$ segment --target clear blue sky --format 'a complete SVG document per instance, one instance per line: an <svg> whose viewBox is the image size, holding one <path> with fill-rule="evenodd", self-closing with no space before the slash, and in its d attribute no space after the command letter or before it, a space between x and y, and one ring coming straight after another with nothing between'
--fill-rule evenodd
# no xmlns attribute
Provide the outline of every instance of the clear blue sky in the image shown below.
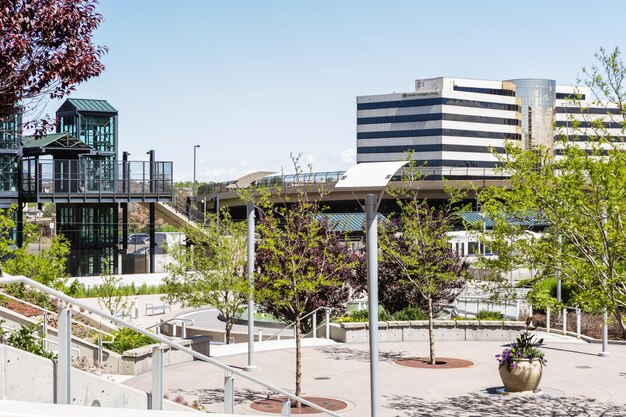
<svg viewBox="0 0 626 417"><path fill-rule="evenodd" d="M158 160L174 160L175 181L191 180L193 171L193 146L198 143L198 181L233 179L253 170L292 171L289 154L302 152L304 164L312 163L315 171L347 169L354 162L356 145L355 98L359 95L411 91L417 78L448 76L488 79L528 78L535 77L556 79L561 84L575 83L581 67L592 65L599 46L626 48L626 2L552 1L408 1L320 0L310 1L102 0L98 9L106 19L96 33L96 43L110 47L103 61L108 69L99 77L79 86L72 97L106 99L120 111L120 148L131 152L131 159L146 159L148 150L154 148ZM50 102L46 112L53 113L59 104Z"/></svg>

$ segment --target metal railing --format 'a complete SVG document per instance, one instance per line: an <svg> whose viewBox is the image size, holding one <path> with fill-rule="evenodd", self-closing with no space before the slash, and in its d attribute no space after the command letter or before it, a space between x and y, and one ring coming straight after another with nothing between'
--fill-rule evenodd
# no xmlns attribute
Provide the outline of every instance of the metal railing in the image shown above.
<svg viewBox="0 0 626 417"><path fill-rule="evenodd" d="M565 306L559 312L561 316L562 326L562 335L568 335L567 324L568 320L567 316L568 316L567 312L570 310L574 311L576 316L576 335L577 339L581 339L581 330L582 312L580 308L576 307ZM551 308L546 306L546 333L552 333L551 322ZM532 305L531 310L530 316L532 317Z"/></svg>
<svg viewBox="0 0 626 417"><path fill-rule="evenodd" d="M42 347L48 351L48 343L58 344L57 342L47 337L48 333L48 315L52 314L58 316L58 313L21 299L0 290L0 295L19 302L30 307L37 309L43 312L42 331L43 337L35 336L42 341ZM74 321L74 324L78 325L98 333L97 354L97 361L98 365L102 365L103 363L104 344L109 344L115 342L115 336L112 334L87 324L79 321ZM103 336L107 336L107 340L103 340Z"/></svg>
<svg viewBox="0 0 626 417"><path fill-rule="evenodd" d="M37 289L52 296L95 314L120 326L129 328L160 343L215 366L225 371L224 398L224 409L226 414L233 414L235 398L234 377L238 376L272 391L286 397L282 410L282 416L291 416L290 401L298 402L333 417L340 417L339 415L307 400L278 387L254 377L239 369L232 367L154 333L124 321L81 301L26 277L20 276L13 276L0 278L0 284L22 283ZM59 313L58 337L59 345L58 359L55 377L56 381L56 401L60 404L71 404L71 344L71 309L64 305ZM163 355L162 346L155 346L153 350L151 409L163 410L163 396L164 392L163 377Z"/></svg>
<svg viewBox="0 0 626 417"><path fill-rule="evenodd" d="M183 339L187 337L186 332L186 326L189 325L194 326L194 320L188 318L174 317L147 327L144 329L149 330L154 328L157 334L161 334L160 329L161 325L175 321L181 321L181 336ZM176 337L176 326L174 325L171 327L173 328L172 333L172 337Z"/></svg>
<svg viewBox="0 0 626 417"><path fill-rule="evenodd" d="M427 181L432 180L450 179L453 180L472 180L507 179L510 175L504 172L498 172L496 168L458 167L416 167L420 172L420 178ZM294 186L324 184L335 184L345 173L345 171L331 171L329 172L321 172L296 174L278 175L273 175L262 178L256 181L256 185L261 187L282 186ZM235 181L226 181L212 185L207 194L213 194L222 193L234 190L226 188ZM406 168L392 177L391 181L402 181Z"/></svg>
<svg viewBox="0 0 626 417"><path fill-rule="evenodd" d="M324 322L325 328L325 338L330 340L330 314L333 308L325 307L319 307L314 310L301 317L301 322L308 317L311 316L312 328L312 338L317 338L317 312L321 310L325 310L325 318ZM264 341L268 341L274 339L280 340L280 336L282 332L294 326L295 325L295 321L285 326Z"/></svg>
<svg viewBox="0 0 626 417"><path fill-rule="evenodd" d="M33 161L25 160L22 169L21 183L22 193L26 196L54 196L58 195L107 196L148 196L167 197L171 199L173 192L172 162L166 161L119 161L115 162L94 160L40 160L36 165Z"/></svg>

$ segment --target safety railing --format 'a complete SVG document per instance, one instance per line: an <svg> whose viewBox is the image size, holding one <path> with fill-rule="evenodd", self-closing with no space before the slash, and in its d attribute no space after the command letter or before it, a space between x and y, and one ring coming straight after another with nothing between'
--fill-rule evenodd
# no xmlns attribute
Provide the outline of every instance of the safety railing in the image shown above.
<svg viewBox="0 0 626 417"><path fill-rule="evenodd" d="M98 196L134 197L141 196L159 197L169 201L173 194L173 183L172 162L166 161L116 161L118 162L82 159L74 160L40 160L36 164L29 160L24 160L21 177L22 192L25 197L44 196L52 197L70 195L89 197Z"/></svg>
<svg viewBox="0 0 626 417"><path fill-rule="evenodd" d="M91 312L120 326L129 328L162 344L222 369L225 373L224 394L224 413L229 414L234 414L235 392L235 376L238 376L267 389L286 398L283 404L281 416L291 416L291 401L298 402L333 417L341 417L335 413L285 390L250 375L239 369L232 367L177 343L163 336L126 322L79 300L23 276L0 277L0 284L22 283L73 305ZM56 401L60 404L71 404L71 336L72 310L66 306L62 306L58 317L58 335L59 347L56 374ZM159 345L154 347L152 353L152 374L151 409L163 410L164 378L163 347Z"/></svg>
<svg viewBox="0 0 626 417"><path fill-rule="evenodd" d="M561 331L563 335L568 335L567 324L568 326L568 311L574 311L576 319L576 335L577 339L581 339L581 332L582 312L580 308L576 307L565 306L559 312L562 324L562 329ZM550 307L546 307L546 332L551 334L552 330L551 323L551 315L552 309ZM531 317L532 315L532 305L531 307Z"/></svg>
<svg viewBox="0 0 626 417"><path fill-rule="evenodd" d="M29 302L2 291L0 291L0 295L19 302L30 307L37 309L43 312L42 331L43 337L36 337L42 341L42 347L48 351L48 343L56 344L57 342L47 337L48 333L48 315L58 315L58 313L47 309L38 305ZM107 332L82 322L78 321L74 321L74 324L95 332L98 334L97 351L97 361L98 365L102 365L104 363L103 359L104 351L104 344L112 344L115 340L115 336ZM104 340L103 336L108 338Z"/></svg>
<svg viewBox="0 0 626 417"><path fill-rule="evenodd" d="M169 323L176 321L181 321L181 336L183 339L187 337L187 325L194 326L194 320L187 318L175 317L164 321L162 321L153 325L146 327L146 330L154 329L157 334L161 333L160 327L164 324ZM172 335L174 337L176 337L176 326L173 326Z"/></svg>
<svg viewBox="0 0 626 417"><path fill-rule="evenodd" d="M317 312L321 310L325 310L325 318L324 322L325 330L325 338L330 340L330 314L333 308L325 307L319 307L314 310L308 313L301 317L301 321L311 316L312 328L311 335L312 333L312 338L317 338ZM281 333L290 328L294 327L295 322L292 323L282 328L264 341L272 340L275 338L280 341ZM262 333L259 337L261 339L262 337Z"/></svg>
<svg viewBox="0 0 626 417"><path fill-rule="evenodd" d="M493 300L486 296L479 296L463 295L456 298L454 304L460 314L467 318L468 314L475 317L481 311L481 307L489 311L495 311L500 312L507 318L514 320L518 320L520 314L529 311L530 307L526 301L518 299L512 300Z"/></svg>

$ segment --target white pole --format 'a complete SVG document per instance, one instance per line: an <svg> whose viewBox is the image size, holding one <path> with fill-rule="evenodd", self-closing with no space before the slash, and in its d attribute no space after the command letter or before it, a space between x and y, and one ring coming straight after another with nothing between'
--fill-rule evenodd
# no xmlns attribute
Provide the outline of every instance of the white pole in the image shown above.
<svg viewBox="0 0 626 417"><path fill-rule="evenodd" d="M610 353L608 349L608 313L607 309L605 309L603 315L602 341L602 350L599 354L599 356L604 357L609 357Z"/></svg>
<svg viewBox="0 0 626 417"><path fill-rule="evenodd" d="M254 203L250 201L247 204L247 257L248 261L247 266L247 273L249 285L248 308L248 364L245 368L246 371L253 371L257 368L254 364L254 314L255 308L253 296L254 284L254 269L255 255L254 251L255 239L255 210Z"/></svg>
<svg viewBox="0 0 626 417"><path fill-rule="evenodd" d="M152 380L151 403L151 410L163 410L163 395L164 391L163 378L163 352L162 347L158 346L153 348L152 353Z"/></svg>
<svg viewBox="0 0 626 417"><path fill-rule="evenodd" d="M56 373L57 384L56 391L57 395L56 404L71 404L71 309L67 307L63 307L58 316L58 357Z"/></svg>
<svg viewBox="0 0 626 417"><path fill-rule="evenodd" d="M377 197L375 194L367 194L365 202L366 210L366 219L367 259L368 294L369 328L370 370L371 417L378 417L380 412L378 363L379 359L378 344L378 239L376 211Z"/></svg>

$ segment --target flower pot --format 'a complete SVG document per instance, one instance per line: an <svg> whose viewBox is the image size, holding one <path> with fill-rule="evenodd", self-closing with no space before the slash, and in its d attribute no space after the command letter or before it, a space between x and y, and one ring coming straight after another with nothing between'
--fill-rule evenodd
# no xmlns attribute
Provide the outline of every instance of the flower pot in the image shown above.
<svg viewBox="0 0 626 417"><path fill-rule="evenodd" d="M513 367L509 370L505 363L499 367L499 373L504 386L507 392L513 392L532 391L536 390L540 382L542 376L543 364L538 360L518 359L513 361Z"/></svg>

